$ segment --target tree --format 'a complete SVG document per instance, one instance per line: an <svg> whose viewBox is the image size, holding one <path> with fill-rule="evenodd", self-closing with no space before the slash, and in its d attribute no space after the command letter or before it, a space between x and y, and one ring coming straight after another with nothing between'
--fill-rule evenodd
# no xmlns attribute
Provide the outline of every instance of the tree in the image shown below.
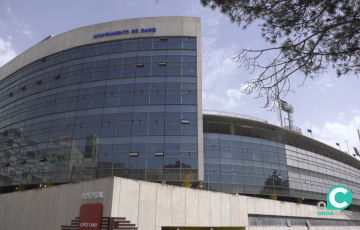
<svg viewBox="0 0 360 230"><path fill-rule="evenodd" d="M224 14L228 16L232 22L236 23L244 29L256 21L260 22L263 37L272 47L257 50L243 49L234 59L240 66L244 66L252 72L257 69L261 70L256 79L246 82L244 92L248 94L256 92L258 97L267 96L266 107L275 105L274 101L280 97L284 97L290 90L290 76L294 73L304 73L304 83L307 78L313 78L326 71L329 66L336 68L337 76L353 74L358 76L360 69L360 1L356 0L200 0L201 4L212 9L218 9ZM260 61L269 53L273 55L275 51L274 59L267 58L268 62ZM276 90L277 85L280 90Z"/></svg>

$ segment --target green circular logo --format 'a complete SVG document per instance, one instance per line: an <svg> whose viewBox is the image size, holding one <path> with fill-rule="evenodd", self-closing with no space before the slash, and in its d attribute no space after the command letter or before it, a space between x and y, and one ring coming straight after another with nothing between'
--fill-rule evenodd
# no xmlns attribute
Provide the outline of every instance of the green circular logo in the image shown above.
<svg viewBox="0 0 360 230"><path fill-rule="evenodd" d="M327 209L330 210L342 210L346 208L351 204L352 198L352 194L350 190L345 186L341 185L337 185L337 186L332 187L329 191L327 195Z"/></svg>

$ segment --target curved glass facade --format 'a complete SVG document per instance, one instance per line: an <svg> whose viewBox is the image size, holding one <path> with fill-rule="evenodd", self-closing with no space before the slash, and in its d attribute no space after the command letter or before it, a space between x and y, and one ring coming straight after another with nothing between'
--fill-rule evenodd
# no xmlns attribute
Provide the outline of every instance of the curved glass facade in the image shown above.
<svg viewBox="0 0 360 230"><path fill-rule="evenodd" d="M354 204L360 205L360 163L342 152L313 140L252 117L241 117L224 113L212 114L201 114L201 78L200 37L196 30L187 31L192 25L184 23L184 31L174 32L191 35L162 37L150 37L115 40L69 48L74 46L62 46L61 39L51 40L65 50L36 60L40 47L45 47L45 42L22 56L34 62L18 70L0 81L0 188L7 192L17 185L27 185L31 188L38 184L67 183L114 176L172 184L190 187L199 187L203 179L203 189L231 193L292 198L304 198L314 200L326 200L326 194L333 185L344 184L352 190ZM6 70L1 67L1 73L12 70L12 66L20 66L20 55ZM79 29L78 42L91 43L98 40L87 40ZM70 32L64 37L72 41L74 33ZM100 31L93 28L89 31Z"/></svg>
<svg viewBox="0 0 360 230"><path fill-rule="evenodd" d="M197 68L196 37L170 37L163 39L154 37L113 41L79 47L61 52L39 60L23 68L0 82L0 186L20 184L53 183L64 183L113 176L117 176L150 181L171 181L175 183L183 181L197 181L198 158L197 103Z"/></svg>
<svg viewBox="0 0 360 230"><path fill-rule="evenodd" d="M204 122L204 146L205 178L204 183L205 189L230 193L237 193L260 194L290 196L285 147L283 143L283 136L279 133L257 128L259 138L251 137L252 128L244 126L210 122ZM234 135L229 134L232 128L234 131ZM262 134L263 138L260 138Z"/></svg>
<svg viewBox="0 0 360 230"><path fill-rule="evenodd" d="M318 200L327 200L327 193L333 186L341 184L346 186L352 191L353 197L352 204L360 205L360 190L358 169L323 155L297 148L290 145L284 144L288 138L285 133L278 132L253 126L243 125L238 122L231 123L221 122L225 117L212 118L208 118L205 114L203 127L204 129L204 166L205 172L204 185L204 189L229 193L234 193L258 195L271 195Z"/></svg>

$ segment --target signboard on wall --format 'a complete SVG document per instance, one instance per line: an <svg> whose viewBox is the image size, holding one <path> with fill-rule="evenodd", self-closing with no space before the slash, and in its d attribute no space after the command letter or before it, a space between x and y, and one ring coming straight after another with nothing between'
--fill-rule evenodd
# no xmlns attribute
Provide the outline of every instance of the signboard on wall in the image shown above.
<svg viewBox="0 0 360 230"><path fill-rule="evenodd" d="M103 199L104 197L104 196L103 192L94 192L90 193L83 193L81 197L81 199Z"/></svg>
<svg viewBox="0 0 360 230"><path fill-rule="evenodd" d="M103 211L103 204L99 203L94 203L96 204L85 204L81 205L80 209L79 220L78 230L101 230L102 219Z"/></svg>

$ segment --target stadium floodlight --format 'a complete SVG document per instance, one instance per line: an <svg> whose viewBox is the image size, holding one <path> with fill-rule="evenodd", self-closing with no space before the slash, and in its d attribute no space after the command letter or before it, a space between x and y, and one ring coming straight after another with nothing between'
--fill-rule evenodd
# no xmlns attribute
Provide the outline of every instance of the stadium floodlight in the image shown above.
<svg viewBox="0 0 360 230"><path fill-rule="evenodd" d="M339 150L341 150L340 145L339 143L336 143L337 146L339 146Z"/></svg>
<svg viewBox="0 0 360 230"><path fill-rule="evenodd" d="M353 147L356 155L359 156L360 156L360 154L357 148L355 147Z"/></svg>
<svg viewBox="0 0 360 230"><path fill-rule="evenodd" d="M311 129L307 129L307 132L311 133L312 139L313 137L312 130Z"/></svg>

